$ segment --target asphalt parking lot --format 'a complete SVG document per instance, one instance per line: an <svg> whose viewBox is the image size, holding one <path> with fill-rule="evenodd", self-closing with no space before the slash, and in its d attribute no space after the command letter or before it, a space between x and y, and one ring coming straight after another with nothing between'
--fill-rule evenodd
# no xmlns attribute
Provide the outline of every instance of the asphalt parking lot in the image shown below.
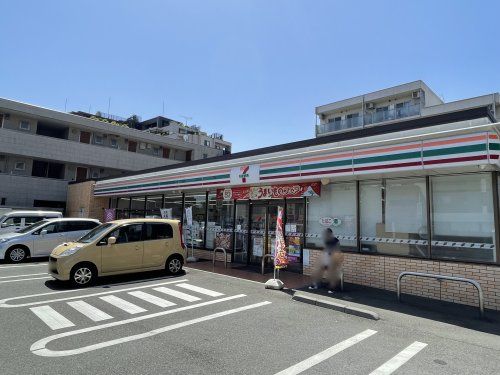
<svg viewBox="0 0 500 375"><path fill-rule="evenodd" d="M315 374L335 373L358 374L500 374L500 339L497 335L389 311L383 313L378 322L290 300L290 293L267 290L259 283L188 268L183 276L169 277L160 272L102 279L95 287L74 290L46 275L46 261L18 265L0 264L0 324L2 331L0 343L0 374L65 374L69 373L146 374Z"/></svg>

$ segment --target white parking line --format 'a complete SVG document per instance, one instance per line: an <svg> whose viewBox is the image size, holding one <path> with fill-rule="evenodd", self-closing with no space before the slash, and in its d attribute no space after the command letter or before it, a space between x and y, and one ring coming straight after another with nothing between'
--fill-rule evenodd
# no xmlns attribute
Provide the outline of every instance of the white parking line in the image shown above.
<svg viewBox="0 0 500 375"><path fill-rule="evenodd" d="M323 351L304 360L286 369L279 372L274 375L292 375L299 374L308 369L326 360L344 350L375 334L378 332L373 330L368 329Z"/></svg>
<svg viewBox="0 0 500 375"><path fill-rule="evenodd" d="M0 284L9 283L19 282L26 281L34 280L49 279L53 277L49 276L43 276L45 277L29 278L22 279L6 280L0 281ZM1 307L6 307L4 306L0 306Z"/></svg>
<svg viewBox="0 0 500 375"><path fill-rule="evenodd" d="M98 297L102 300L126 312L130 314L136 314L144 312L148 311L147 310L141 307L113 295L110 295L106 296Z"/></svg>
<svg viewBox="0 0 500 375"><path fill-rule="evenodd" d="M199 297L194 296L165 287L158 287L160 288L155 288L153 289L157 291L189 302L193 302L201 300Z"/></svg>
<svg viewBox="0 0 500 375"><path fill-rule="evenodd" d="M0 307L7 308L13 308L30 306L34 306L54 302L72 300L79 299L96 296L116 293L147 288L152 288L156 286L179 283L189 281L186 279L176 279L160 283L151 284L121 289L109 290L105 292L101 292L61 298L52 299L41 301L26 303L22 304L12 305L7 304L7 302L22 299L37 297L50 296L60 294L71 293L75 293L81 290L76 289L52 292L29 295L7 298L0 301ZM120 285L119 283L114 285ZM105 285L100 287L106 287Z"/></svg>
<svg viewBox="0 0 500 375"><path fill-rule="evenodd" d="M387 375L391 374L417 354L428 345L425 343L419 342L415 342L400 352L395 356L383 364L377 369L370 373L370 375Z"/></svg>
<svg viewBox="0 0 500 375"><path fill-rule="evenodd" d="M128 294L145 301L163 308L168 307L175 306L176 304L167 300L142 291L131 291L133 292L128 292Z"/></svg>
<svg viewBox="0 0 500 375"><path fill-rule="evenodd" d="M179 287L202 294L207 295L213 297L219 297L225 295L222 293L214 291L204 288L192 285L191 284L181 283L182 284L178 284L175 286Z"/></svg>
<svg viewBox="0 0 500 375"><path fill-rule="evenodd" d="M47 263L37 263L33 264L30 264L16 265L0 266L0 271L1 269L14 268L29 267L42 266L46 266L49 264Z"/></svg>
<svg viewBox="0 0 500 375"><path fill-rule="evenodd" d="M37 306L39 307L30 308L30 310L42 320L46 324L53 330L66 328L74 326L72 322L56 311L49 306Z"/></svg>
<svg viewBox="0 0 500 375"><path fill-rule="evenodd" d="M137 340L142 338L149 337L178 328L238 312L270 304L271 302L267 301L245 306L237 309L227 310L220 313L214 314L153 330L142 334L129 336L86 346L80 348L60 351L47 349L45 345L57 339L103 329L111 327L123 325L157 317L219 303L239 298L245 297L244 293L215 300L206 301L196 304L181 307L156 313L145 315L116 322L107 323L96 326L71 331L53 335L37 341L31 346L30 350L36 355L48 357L57 357L75 355L123 343Z"/></svg>
<svg viewBox="0 0 500 375"><path fill-rule="evenodd" d="M4 276L0 277L0 279L16 278L19 277L36 276L43 275L47 275L47 272L42 272L44 273L27 274L18 275Z"/></svg>
<svg viewBox="0 0 500 375"><path fill-rule="evenodd" d="M110 319L114 318L112 316L82 300L72 301L66 303L90 319L96 322Z"/></svg>

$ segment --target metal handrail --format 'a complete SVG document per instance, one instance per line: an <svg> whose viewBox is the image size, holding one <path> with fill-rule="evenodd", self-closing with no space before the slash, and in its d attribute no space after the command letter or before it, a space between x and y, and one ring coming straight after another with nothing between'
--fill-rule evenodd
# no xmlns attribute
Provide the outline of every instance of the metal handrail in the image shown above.
<svg viewBox="0 0 500 375"><path fill-rule="evenodd" d="M225 249L221 247L216 247L213 251L213 257L212 262L213 260L213 266L215 266L216 256L216 252L218 251L222 251L224 255L224 267L227 268L227 254Z"/></svg>
<svg viewBox="0 0 500 375"><path fill-rule="evenodd" d="M478 292L479 302L480 316L484 318L484 298L482 289L479 283L475 280L466 278L434 274L415 272L403 272L398 276L397 283L397 296L399 303L401 299L401 281L404 276L413 276L422 277L433 278L439 281L446 280L464 282L468 283L472 285L476 288Z"/></svg>
<svg viewBox="0 0 500 375"><path fill-rule="evenodd" d="M274 256L271 254L266 254L262 257L261 266L261 274L264 275L265 261L266 258L269 258L274 259Z"/></svg>

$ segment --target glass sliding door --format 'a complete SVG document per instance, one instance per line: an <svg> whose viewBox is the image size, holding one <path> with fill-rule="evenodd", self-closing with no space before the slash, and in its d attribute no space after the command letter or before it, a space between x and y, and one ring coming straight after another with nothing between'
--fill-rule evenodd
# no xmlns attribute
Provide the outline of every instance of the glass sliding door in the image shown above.
<svg viewBox="0 0 500 375"><path fill-rule="evenodd" d="M163 196L160 195L156 196L148 196L146 202L146 217L149 218L161 218L161 215L160 208L162 208L162 197Z"/></svg>
<svg viewBox="0 0 500 375"><path fill-rule="evenodd" d="M302 262L301 258L302 256L301 249L303 244L302 241L304 228L305 212L304 199L293 199L291 200L287 200L286 205L285 217L284 221L285 225L285 241L287 248L289 263L288 269L293 270L301 271L302 267Z"/></svg>
<svg viewBox="0 0 500 375"><path fill-rule="evenodd" d="M260 203L252 203L250 220L251 224L250 231L250 264L260 264L263 256L266 252L266 242L267 220L267 205Z"/></svg>
<svg viewBox="0 0 500 375"><path fill-rule="evenodd" d="M165 197L164 207L162 208L170 209L172 213L172 219L181 220L182 216L182 199L183 201L182 195L168 196L167 194Z"/></svg>
<svg viewBox="0 0 500 375"><path fill-rule="evenodd" d="M217 200L215 194L210 194L208 204L207 236L206 241L206 249L213 249L216 247L221 247L227 250L232 250L233 232L234 201Z"/></svg>
<svg viewBox="0 0 500 375"><path fill-rule="evenodd" d="M246 200L245 202L236 202L235 215L235 237L234 241L233 262L247 264L248 258L248 252L249 244L248 240L249 224L249 204Z"/></svg>
<svg viewBox="0 0 500 375"><path fill-rule="evenodd" d="M205 231L206 209L207 205L206 198L206 193L199 194L185 194L185 208L192 207L192 220L193 220L191 228L188 228L187 224L184 222L185 239L189 247L191 246L198 248L203 248L205 245Z"/></svg>

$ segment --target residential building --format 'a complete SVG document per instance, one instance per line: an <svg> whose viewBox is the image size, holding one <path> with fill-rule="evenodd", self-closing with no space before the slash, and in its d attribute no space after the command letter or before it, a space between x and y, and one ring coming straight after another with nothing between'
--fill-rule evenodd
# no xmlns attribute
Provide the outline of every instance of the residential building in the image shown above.
<svg viewBox="0 0 500 375"><path fill-rule="evenodd" d="M64 208L66 203L67 189L68 182L122 175L127 172L171 165L182 162L218 156L225 153L224 148L217 148L215 143L200 144L193 138L168 137L134 128L142 125L135 117L135 125L128 120L99 113L94 115L83 112L66 113L6 99L0 99L0 207L19 208ZM224 142L225 147L230 150L231 143Z"/></svg>
<svg viewBox="0 0 500 375"><path fill-rule="evenodd" d="M500 180L499 97L497 93L445 104L420 81L364 95L377 108L380 103L394 103L386 106L396 118L380 117L358 126L334 129L316 138L157 168L87 183L88 196L98 201L103 212L106 207L118 218L169 215L184 222L185 238L197 257L211 259L215 248L224 247L232 266L253 266L258 268L274 254L276 221L279 207L284 209L284 233L290 270L308 275L321 260L322 232L330 227L338 238L345 256L344 275L346 282L395 291L399 273L407 270L473 278L482 285L486 308L500 310L500 235L499 188ZM406 278L402 290L407 293L465 304L477 304L475 291L454 283ZM363 99L356 98L320 107L316 111L326 117L358 105L360 113L366 108ZM399 99L405 92L420 100L418 114L397 115ZM79 183L70 187L68 200L77 201L84 195ZM186 222L185 208L190 208L191 223Z"/></svg>

